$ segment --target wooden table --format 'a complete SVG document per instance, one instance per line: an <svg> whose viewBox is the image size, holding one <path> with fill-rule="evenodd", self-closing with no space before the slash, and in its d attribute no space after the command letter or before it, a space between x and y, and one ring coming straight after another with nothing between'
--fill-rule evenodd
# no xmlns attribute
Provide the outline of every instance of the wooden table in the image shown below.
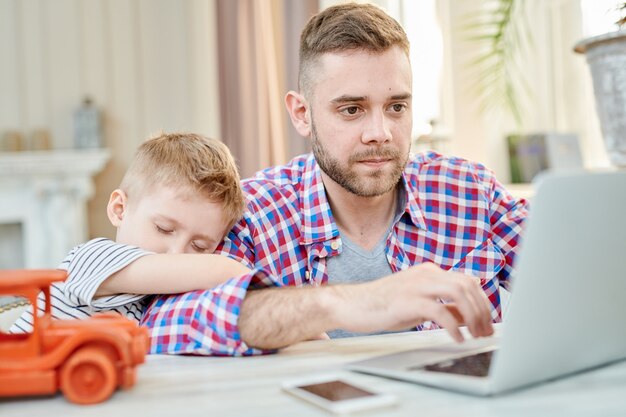
<svg viewBox="0 0 626 417"><path fill-rule="evenodd" d="M279 383L288 379L337 371L345 379L379 391L393 393L400 399L397 406L368 411L361 415L374 416L507 416L551 416L626 416L626 361L578 375L493 398L479 398L342 370L343 364L377 355L450 341L443 331L430 331L300 343L274 355L244 358L223 358L180 356L152 356L140 367L137 386L128 391L119 391L106 403L83 407L68 403L62 396L43 398L0 400L0 417L73 416L143 416L185 417L190 416L246 416L291 417L326 416L332 415L281 391Z"/></svg>

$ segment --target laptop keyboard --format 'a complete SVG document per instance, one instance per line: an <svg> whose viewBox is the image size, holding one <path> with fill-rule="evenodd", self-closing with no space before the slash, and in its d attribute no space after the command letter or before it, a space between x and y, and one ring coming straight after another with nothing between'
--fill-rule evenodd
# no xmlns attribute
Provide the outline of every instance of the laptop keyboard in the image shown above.
<svg viewBox="0 0 626 417"><path fill-rule="evenodd" d="M453 359L429 365L410 368L414 370L416 369L447 373L458 374L480 377L487 377L494 351L489 351Z"/></svg>

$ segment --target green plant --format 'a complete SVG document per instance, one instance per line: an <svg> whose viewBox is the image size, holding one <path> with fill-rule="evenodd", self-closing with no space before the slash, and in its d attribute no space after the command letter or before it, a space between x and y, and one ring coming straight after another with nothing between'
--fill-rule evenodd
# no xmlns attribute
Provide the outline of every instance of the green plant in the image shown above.
<svg viewBox="0 0 626 417"><path fill-rule="evenodd" d="M533 4L526 0L467 0L475 4L478 9L467 16L463 30L466 40L475 44L476 53L469 65L472 78L472 88L470 92L476 96L481 113L495 112L509 114L517 124L518 128L522 126L524 110L523 99L532 99L532 93L522 69L521 62L532 46L533 41L527 16L527 8ZM619 11L621 17L615 22L621 28L626 25L626 1L616 2L615 10Z"/></svg>
<svg viewBox="0 0 626 417"><path fill-rule="evenodd" d="M617 6L617 10L622 14L620 18L616 23L621 29L625 24L626 26L626 2L624 2Z"/></svg>
<svg viewBox="0 0 626 417"><path fill-rule="evenodd" d="M513 0L487 0L482 2L473 2L481 8L468 15L463 30L466 40L475 44L476 54L470 62L471 75L473 79L471 93L477 97L481 112L496 110L500 112L504 111L512 116L519 127L522 122L522 96L531 96L528 84L520 66L520 59L532 42L531 34L528 29L525 12L526 2Z"/></svg>

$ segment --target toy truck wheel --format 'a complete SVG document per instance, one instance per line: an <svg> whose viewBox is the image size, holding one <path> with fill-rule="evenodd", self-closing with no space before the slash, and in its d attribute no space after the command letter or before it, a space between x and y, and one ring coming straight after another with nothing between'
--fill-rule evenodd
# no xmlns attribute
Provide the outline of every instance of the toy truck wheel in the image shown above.
<svg viewBox="0 0 626 417"><path fill-rule="evenodd" d="M109 357L105 353L93 348L86 347L76 351L66 362L61 369L60 380L61 391L69 401L79 404L92 404L101 402L107 399L111 396L117 385L117 374L114 365Z"/></svg>

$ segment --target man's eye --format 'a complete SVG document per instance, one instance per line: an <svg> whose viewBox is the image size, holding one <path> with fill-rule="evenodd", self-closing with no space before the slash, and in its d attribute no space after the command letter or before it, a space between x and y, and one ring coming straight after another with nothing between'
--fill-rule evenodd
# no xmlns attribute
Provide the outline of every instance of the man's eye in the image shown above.
<svg viewBox="0 0 626 417"><path fill-rule="evenodd" d="M156 229L159 233L165 234L169 234L173 232L173 230L168 229L160 227L159 225L155 225Z"/></svg>
<svg viewBox="0 0 626 417"><path fill-rule="evenodd" d="M406 104L396 103L391 106L393 111L397 113L401 113L405 111L406 109Z"/></svg>
<svg viewBox="0 0 626 417"><path fill-rule="evenodd" d="M342 109L341 108L341 113L345 114L346 115L356 115L359 111L359 107L355 106L350 106Z"/></svg>

